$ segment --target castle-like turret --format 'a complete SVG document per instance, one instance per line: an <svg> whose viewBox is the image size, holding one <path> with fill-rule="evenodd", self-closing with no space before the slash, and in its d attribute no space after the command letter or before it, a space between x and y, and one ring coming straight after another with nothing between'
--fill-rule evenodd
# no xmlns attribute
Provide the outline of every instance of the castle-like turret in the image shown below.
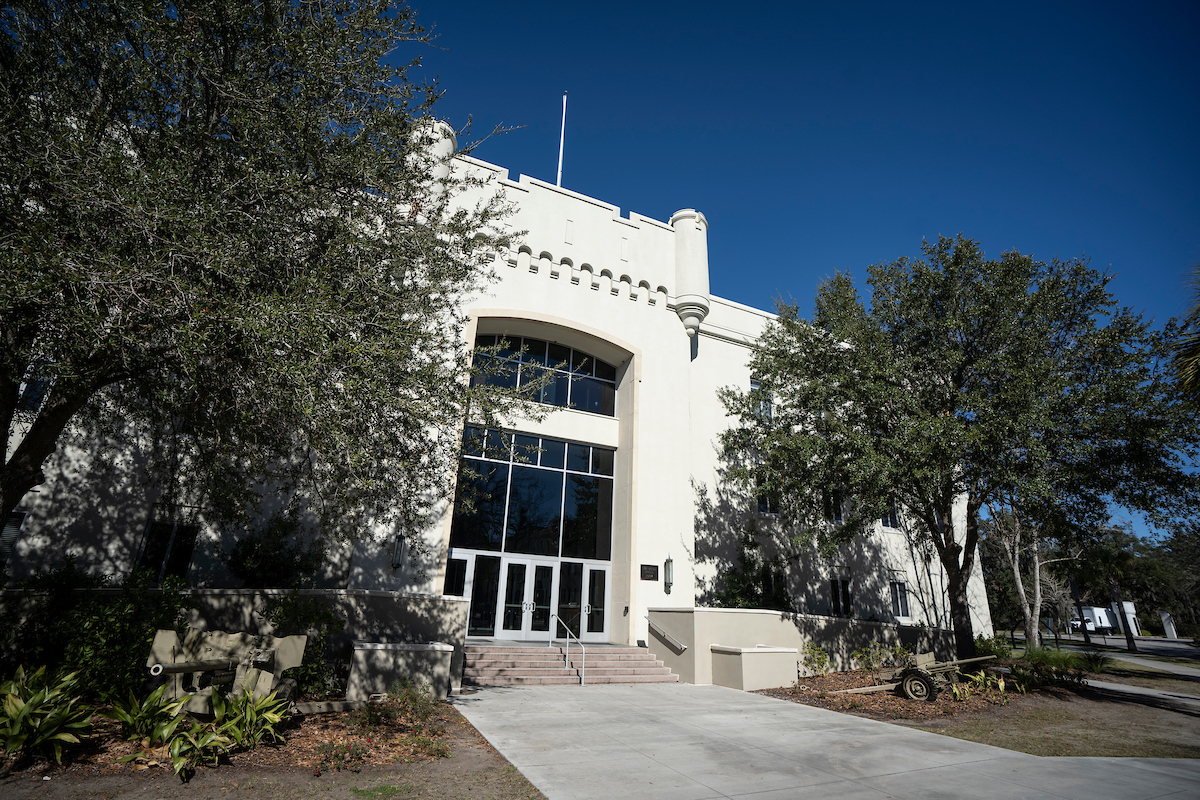
<svg viewBox="0 0 1200 800"><path fill-rule="evenodd" d="M457 148L457 140L453 127L444 121L429 119L424 119L417 123L414 139L418 149L409 156L412 168L427 172L432 178L429 187L430 198L440 198L445 190L445 183L451 172L450 160Z"/></svg>
<svg viewBox="0 0 1200 800"><path fill-rule="evenodd" d="M683 323L688 336L694 336L700 325L709 312L709 272L707 242L707 222L704 215L693 209L684 209L673 214L669 222L675 233L675 310Z"/></svg>

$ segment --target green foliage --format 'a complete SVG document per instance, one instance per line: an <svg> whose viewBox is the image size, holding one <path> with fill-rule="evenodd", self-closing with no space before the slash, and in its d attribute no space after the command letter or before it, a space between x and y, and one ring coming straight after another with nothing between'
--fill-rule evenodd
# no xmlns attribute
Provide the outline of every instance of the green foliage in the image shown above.
<svg viewBox="0 0 1200 800"><path fill-rule="evenodd" d="M828 653L823 649L814 643L811 642L804 645L802 652L802 658L801 662L806 671L810 674L817 675L823 675L828 671L830 662Z"/></svg>
<svg viewBox="0 0 1200 800"><path fill-rule="evenodd" d="M1157 332L1142 317L1118 306L1106 289L1110 278L1081 260L1040 262L1014 251L987 260L976 242L961 237L924 244L922 260L904 258L868 267L871 301L869 309L847 275L838 275L820 287L811 321L802 320L798 306L783 304L752 355L750 369L762 385L758 394L731 389L721 393L724 404L741 423L721 437L730 475L748 494L778 496L782 528L830 548L872 530L893 499L900 505L911 530L936 552L947 577L951 616L960 655L970 655L974 641L966 589L979 539L980 509L1003 492L1032 517L1077 530L1094 526L1113 504L1145 511L1159 521L1198 503L1200 486L1191 468L1200 453L1200 419L1195 408L1182 403L1160 367L1178 331L1173 321ZM829 524L822 499L839 490L853 496L840 525ZM953 530L956 504L965 500L965 526ZM774 401L772 416L758 413L764 393Z"/></svg>
<svg viewBox="0 0 1200 800"><path fill-rule="evenodd" d="M320 538L306 544L302 542L304 535L298 513L293 509L273 514L263 527L255 530L238 539L232 548L223 558L232 575L242 581L244 586L255 588L287 588L307 584L326 561L326 545Z"/></svg>
<svg viewBox="0 0 1200 800"><path fill-rule="evenodd" d="M227 699L218 692L214 692L212 698L214 722L221 733L229 737L236 746L244 750L254 750L265 739L280 743L285 739L278 729L284 719L286 701L275 697L275 692L258 699L247 689Z"/></svg>
<svg viewBox="0 0 1200 800"><path fill-rule="evenodd" d="M859 668L868 671L876 671L887 665L895 665L904 660L910 653L903 645L898 643L890 645L876 641L851 652L850 658L859 664Z"/></svg>
<svg viewBox="0 0 1200 800"><path fill-rule="evenodd" d="M232 741L215 722L194 722L190 727L177 730L167 746L175 774L184 782L189 781L198 765L209 761L215 767L221 756L229 751Z"/></svg>
<svg viewBox="0 0 1200 800"><path fill-rule="evenodd" d="M1173 356L1172 365L1181 390L1195 400L1200 398L1200 264L1194 268L1192 282L1196 295L1196 299L1184 320L1184 330Z"/></svg>
<svg viewBox="0 0 1200 800"><path fill-rule="evenodd" d="M1083 669L1088 672L1098 674L1102 673L1111 667L1114 663L1114 659L1098 651L1086 651L1079 654L1079 660Z"/></svg>
<svg viewBox="0 0 1200 800"><path fill-rule="evenodd" d="M736 566L720 572L715 580L719 589L713 594L713 600L717 606L727 608L753 608L789 611L793 608L787 588L782 559L764 559L762 549L752 527L743 533Z"/></svg>
<svg viewBox="0 0 1200 800"><path fill-rule="evenodd" d="M41 478L41 465L71 438L59 435L75 424L119 444L132 428L154 437L145 454L169 501L202 491L209 519L245 525L257 509L246 498L248 486L284 496L294 492L330 539L354 539L393 525L414 531L447 492L457 461L462 418L494 423L499 413L524 404L523 393L471 381L461 298L486 284L493 257L511 243L503 201L451 166L434 148L445 139L428 119L437 88L407 79L406 69L427 38L410 9L393 0L329 0L317 3L118 3L35 0L0 7L0 109L0 215L5 221L0 263L0 407L13 408L19 384L32 364L49 384L40 410L6 420L10 442L19 425L25 434L0 471L0 514L6 515Z"/></svg>
<svg viewBox="0 0 1200 800"><path fill-rule="evenodd" d="M143 742L145 747L151 747L168 742L173 736L182 718L182 712L190 696L172 700L164 697L168 684L163 684L149 694L144 701L139 702L135 694L130 691L127 701L114 700L112 709L103 715L121 722L124 733L128 739Z"/></svg>
<svg viewBox="0 0 1200 800"><path fill-rule="evenodd" d="M35 602L26 618L6 631L4 649L10 663L37 663L78 671L80 687L90 696L100 699L119 698L141 689L146 679L145 660L156 630L178 628L182 623L186 606L182 580L168 577L160 588L150 588L152 576L140 570L118 587L110 586L106 579L88 575L68 559L49 571L31 576L17 586L29 592ZM107 587L107 592L87 591Z"/></svg>
<svg viewBox="0 0 1200 800"><path fill-rule="evenodd" d="M92 709L81 705L78 693L78 672L59 673L50 678L43 666L28 674L19 666L12 678L0 684L0 736L6 757L19 763L33 755L50 751L57 763L62 763L63 744L79 744L79 735L89 730L91 725Z"/></svg>
<svg viewBox="0 0 1200 800"><path fill-rule="evenodd" d="M370 748L363 742L356 740L345 743L324 742L316 749L322 766L339 771L346 769L357 773L361 770L362 764L370 753Z"/></svg>
<svg viewBox="0 0 1200 800"><path fill-rule="evenodd" d="M296 680L300 696L323 698L338 692L344 683L337 671L345 659L338 659L331 649L329 639L344 628L345 623L320 597L303 595L299 589L294 589L286 594L268 599L261 614L273 625L275 636L308 635L302 666L287 671L288 676Z"/></svg>
<svg viewBox="0 0 1200 800"><path fill-rule="evenodd" d="M1069 684L1084 684L1084 664L1079 654L1069 651L1059 651L1041 648L1031 648L1011 667L1013 677L1025 687L1035 689L1046 685L1058 683Z"/></svg>
<svg viewBox="0 0 1200 800"><path fill-rule="evenodd" d="M999 659L1008 659L1012 657L1013 652L1010 642L1002 636L995 636L988 638L982 636L982 634L977 636L975 641L977 654L980 656L992 655Z"/></svg>

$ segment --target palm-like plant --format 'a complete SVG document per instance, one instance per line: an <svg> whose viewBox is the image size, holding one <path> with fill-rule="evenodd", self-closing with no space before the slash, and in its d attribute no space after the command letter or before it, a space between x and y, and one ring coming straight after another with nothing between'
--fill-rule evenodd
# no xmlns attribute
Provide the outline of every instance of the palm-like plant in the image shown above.
<svg viewBox="0 0 1200 800"><path fill-rule="evenodd" d="M1200 399L1200 265L1196 265L1192 283L1197 295L1196 301L1184 320L1184 336L1173 359L1173 367L1182 390L1192 397Z"/></svg>

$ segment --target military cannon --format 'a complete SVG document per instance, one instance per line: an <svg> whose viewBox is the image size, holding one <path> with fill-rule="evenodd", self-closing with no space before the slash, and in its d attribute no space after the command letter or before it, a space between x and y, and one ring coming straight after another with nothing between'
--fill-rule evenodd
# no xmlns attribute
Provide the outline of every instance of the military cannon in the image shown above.
<svg viewBox="0 0 1200 800"><path fill-rule="evenodd" d="M165 695L174 699L190 695L187 710L196 713L211 713L211 695L214 690L231 693L249 691L259 698L275 692L278 697L289 698L296 682L282 677L283 670L302 665L307 636L277 637L215 631L205 631L189 628L181 641L174 630L158 630L147 662L152 678L164 678L169 685Z"/></svg>
<svg viewBox="0 0 1200 800"><path fill-rule="evenodd" d="M933 653L916 653L908 656L902 664L894 669L884 670L879 673L879 677L885 683L873 686L842 690L836 693L871 693L896 689L907 698L915 700L935 700L940 691L954 679L961 666L991 660L995 656L988 656L944 662L938 662Z"/></svg>

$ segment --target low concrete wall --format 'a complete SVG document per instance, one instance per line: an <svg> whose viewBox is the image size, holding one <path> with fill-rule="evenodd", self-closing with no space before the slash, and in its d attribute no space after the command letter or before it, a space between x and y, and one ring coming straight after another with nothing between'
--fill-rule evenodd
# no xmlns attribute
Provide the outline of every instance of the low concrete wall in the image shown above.
<svg viewBox="0 0 1200 800"><path fill-rule="evenodd" d="M332 638L331 643L350 663L353 640L392 643L445 643L453 648L450 666L450 682L455 689L460 685L469 602L466 598L369 590L301 590L301 596L318 598L346 623L344 629ZM185 622L196 629L249 633L255 635L275 635L275 629L260 613L268 601L290 594L289 590L213 589L185 592L186 601L192 608ZM22 619L32 604L39 602L41 596L17 590L0 590L0 612L5 620L11 622ZM119 595L120 589L100 589L91 591Z"/></svg>
<svg viewBox="0 0 1200 800"><path fill-rule="evenodd" d="M451 684L451 666L454 649L451 645L439 643L418 644L365 642L355 641L346 697L349 701L369 700L372 695L385 693L397 682L408 678L425 687L442 700L448 695Z"/></svg>
<svg viewBox="0 0 1200 800"><path fill-rule="evenodd" d="M795 679L798 652L796 648L770 647L741 648L712 644L711 649L713 684L746 691L753 691L790 685Z"/></svg>
<svg viewBox="0 0 1200 800"><path fill-rule="evenodd" d="M796 670L785 684L790 684L798 675L804 647L810 643L818 645L830 655L830 670L839 671L853 669L849 653L873 642L902 643L911 650L934 653L939 660L953 659L954 649L953 632L927 628L910 628L894 624L755 609L677 608L653 608L648 611L651 623L647 644L650 651L686 683L714 684L712 645L740 648L755 648L761 645L796 649ZM662 634L659 629L677 640L678 645Z"/></svg>

